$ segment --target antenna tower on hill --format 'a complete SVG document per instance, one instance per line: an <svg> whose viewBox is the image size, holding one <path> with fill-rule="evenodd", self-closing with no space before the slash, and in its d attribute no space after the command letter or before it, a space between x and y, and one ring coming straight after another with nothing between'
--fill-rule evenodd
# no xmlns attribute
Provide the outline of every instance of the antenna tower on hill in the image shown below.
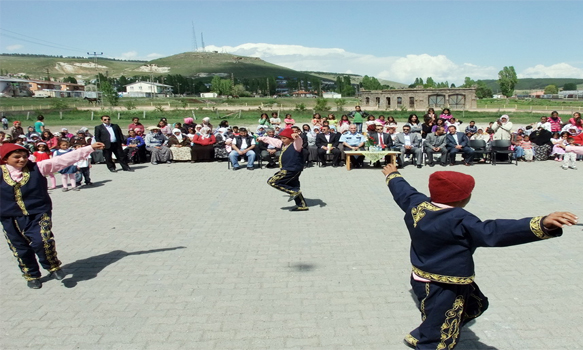
<svg viewBox="0 0 583 350"><path fill-rule="evenodd" d="M205 52L206 52L205 47L203 35L203 32L201 32L201 39L202 51Z"/></svg>
<svg viewBox="0 0 583 350"><path fill-rule="evenodd" d="M192 22L192 30L193 46L193 50L194 52L198 51L197 41L196 39L196 35L195 31L194 22Z"/></svg>

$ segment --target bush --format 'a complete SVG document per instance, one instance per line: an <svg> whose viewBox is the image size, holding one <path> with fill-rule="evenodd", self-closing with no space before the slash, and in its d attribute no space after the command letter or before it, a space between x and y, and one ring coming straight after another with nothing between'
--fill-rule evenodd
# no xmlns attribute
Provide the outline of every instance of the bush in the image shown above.
<svg viewBox="0 0 583 350"><path fill-rule="evenodd" d="M164 106L162 104L158 104L155 106L155 110L160 113L163 113L164 111Z"/></svg>
<svg viewBox="0 0 583 350"><path fill-rule="evenodd" d="M61 98L53 98L51 102L51 108L57 110L63 110L68 108L69 106L66 100L65 100Z"/></svg>
<svg viewBox="0 0 583 350"><path fill-rule="evenodd" d="M330 107L327 106L328 102L325 98L320 98L316 99L316 106L315 104L314 110L318 112L326 112L330 110Z"/></svg>
<svg viewBox="0 0 583 350"><path fill-rule="evenodd" d="M128 111L136 109L136 105L134 101L132 100L127 100L129 101L125 101L124 104L125 107Z"/></svg>
<svg viewBox="0 0 583 350"><path fill-rule="evenodd" d="M295 111L299 111L302 112L306 110L306 107L304 103L300 103L295 105Z"/></svg>

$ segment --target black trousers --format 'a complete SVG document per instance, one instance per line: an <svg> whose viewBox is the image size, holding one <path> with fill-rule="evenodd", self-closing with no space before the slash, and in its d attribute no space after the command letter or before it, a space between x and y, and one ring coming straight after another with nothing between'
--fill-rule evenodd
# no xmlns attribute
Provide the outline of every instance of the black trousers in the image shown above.
<svg viewBox="0 0 583 350"><path fill-rule="evenodd" d="M127 158L125 154L122 149L120 142L113 142L108 149L103 149L103 153L106 163L108 170L115 170L116 167L114 163L112 158L112 154L116 154L115 155L123 170L129 170L130 168L128 164Z"/></svg>
<svg viewBox="0 0 583 350"><path fill-rule="evenodd" d="M55 247L55 242L52 230L52 225L51 212L47 213L37 214L27 216L9 217L0 217L0 220L4 230L6 239L9 247L16 258L24 278L28 280L39 279L41 274L35 255L38 256L38 260L43 268L51 272L60 269L61 263L58 259Z"/></svg>
<svg viewBox="0 0 583 350"><path fill-rule="evenodd" d="M90 177L90 168L88 167L81 167L83 168L78 168L78 172L76 174L76 182L78 185L82 183L83 177L85 180L85 184L89 184L91 182Z"/></svg>
<svg viewBox="0 0 583 350"><path fill-rule="evenodd" d="M417 281L411 278L412 288L420 303L419 308L422 315L422 322L420 326L412 331L405 337L405 341L419 349L453 349L458 342L461 329L467 322L480 316L488 307L488 299L481 292L476 284L459 285L430 282L426 283Z"/></svg>
<svg viewBox="0 0 583 350"><path fill-rule="evenodd" d="M333 165L339 165L342 152L337 148L334 148L330 151L333 156ZM317 152L320 159L320 162L324 165L326 165L326 157L327 151L321 148L319 148Z"/></svg>
<svg viewBox="0 0 583 350"><path fill-rule="evenodd" d="M294 200L296 205L299 207L307 207L304 198L300 190L300 185L299 176L301 175L301 171L295 171L281 170L268 179L267 183L271 186L277 189L286 193L290 194L290 196L295 196Z"/></svg>

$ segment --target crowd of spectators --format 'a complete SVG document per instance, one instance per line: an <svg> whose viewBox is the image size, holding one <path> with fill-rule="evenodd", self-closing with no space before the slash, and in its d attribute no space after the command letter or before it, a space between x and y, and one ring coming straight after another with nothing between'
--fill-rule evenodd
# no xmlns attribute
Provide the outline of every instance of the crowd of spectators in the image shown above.
<svg viewBox="0 0 583 350"><path fill-rule="evenodd" d="M485 162L490 152L490 146L495 141L503 141L512 152L511 156L521 161L541 161L550 159L562 162L563 169L576 169L575 160L583 158L583 121L579 112L575 112L570 119L563 122L556 111L528 125L518 126L513 124L508 115L503 115L497 120L481 127L472 120L463 128L463 121L456 119L446 107L439 115L431 107L421 119L415 114L411 114L406 122L399 126L392 116L380 115L376 117L356 106L354 111L337 118L333 113L325 116L315 112L311 121L300 126L296 125L291 114L286 114L283 123L278 114L261 114L256 128L230 126L228 120L222 120L215 128L207 117L197 124L193 118L185 118L183 123L170 124L164 117L154 126L145 127L136 116L124 129L123 154L131 164L150 162L155 165L161 163L227 161L231 162L233 171L241 169L243 160L248 170L254 170L256 159L264 162L267 168L277 168L281 150L267 142L257 141L257 137L277 138L280 131L285 128L292 128L299 133L303 141L303 154L306 168L318 163L322 168L331 165L336 168L346 161L345 151L362 151L372 146L376 150L399 151L398 166L403 168L409 162L418 167L439 165L446 166L455 166L457 153L461 155L461 163L469 167L476 162ZM87 128L81 128L74 135L64 128L59 132L54 132L44 127L43 119L40 115L35 125L24 130L20 121L14 121L12 126L0 132L0 142L14 142L26 147L33 153L45 148L53 155L64 147L61 141L67 141L70 149L95 142L94 137ZM92 156L92 163L104 162L102 151L96 151ZM364 166L363 156L353 156L352 163L357 168ZM476 141L483 142L484 148L475 148ZM437 163L433 156L439 156Z"/></svg>

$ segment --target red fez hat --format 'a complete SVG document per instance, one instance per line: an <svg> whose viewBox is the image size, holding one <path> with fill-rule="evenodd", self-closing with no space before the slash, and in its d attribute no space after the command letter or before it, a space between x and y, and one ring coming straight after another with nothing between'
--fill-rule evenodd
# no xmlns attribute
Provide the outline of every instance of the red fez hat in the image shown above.
<svg viewBox="0 0 583 350"><path fill-rule="evenodd" d="M287 129L285 129L280 132L279 135L281 137L286 137L292 139L292 136L293 132L291 128Z"/></svg>
<svg viewBox="0 0 583 350"><path fill-rule="evenodd" d="M0 164L5 164L4 159L11 153L18 150L25 151L28 153L31 153L26 148L17 144L13 143L4 143L0 148Z"/></svg>
<svg viewBox="0 0 583 350"><path fill-rule="evenodd" d="M430 175L429 180L429 189L432 202L441 203L451 203L463 200L469 197L475 185L475 181L472 176L457 172L449 171L437 171Z"/></svg>

